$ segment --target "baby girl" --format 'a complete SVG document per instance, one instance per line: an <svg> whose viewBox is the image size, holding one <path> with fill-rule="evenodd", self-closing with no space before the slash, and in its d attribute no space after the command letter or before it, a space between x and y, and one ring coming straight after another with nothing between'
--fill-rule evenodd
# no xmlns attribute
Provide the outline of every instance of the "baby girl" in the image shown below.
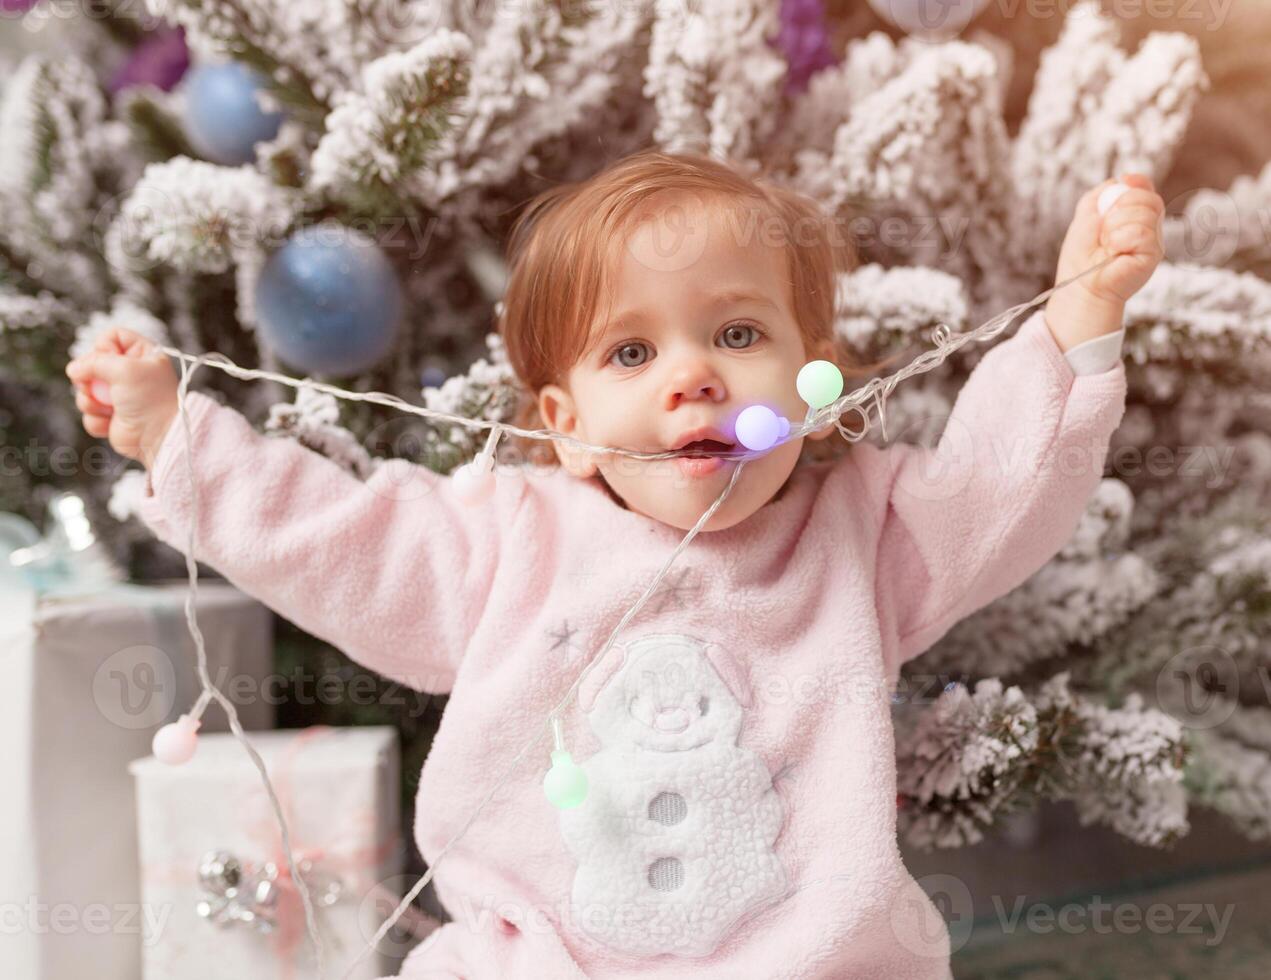
<svg viewBox="0 0 1271 980"><path fill-rule="evenodd" d="M559 810L545 798L546 749L522 763L439 863L434 885L451 918L411 952L400 975L415 978L948 978L951 938L936 907L905 869L896 842L896 781L889 697L901 665L930 647L956 622L1025 581L1066 543L1100 477L1109 440L1124 413L1123 306L1159 263L1162 202L1147 177L1130 173L1081 197L1058 258L1059 281L1116 258L1062 290L986 351L960 393L938 447L846 441L837 457L812 459L833 425L747 460L733 490L585 679L562 721L563 741L590 781L582 804ZM186 456L192 449L199 501L197 559L373 671L450 699L420 780L414 834L429 863L461 829L696 522L720 496L737 464L735 418L758 403L799 424L807 414L794 380L810 359L843 360L833 344L834 288L843 253L812 201L699 156L644 152L536 199L517 221L499 327L540 425L592 446L685 455L649 460L552 441L560 465L499 465L491 495L473 504L452 479L395 459L362 481L295 441L262 436L239 414L201 391L187 394L192 445L176 412L176 375L167 358L135 333L116 329L68 367L86 429L149 469L142 516L161 540L183 549L193 514Z"/></svg>

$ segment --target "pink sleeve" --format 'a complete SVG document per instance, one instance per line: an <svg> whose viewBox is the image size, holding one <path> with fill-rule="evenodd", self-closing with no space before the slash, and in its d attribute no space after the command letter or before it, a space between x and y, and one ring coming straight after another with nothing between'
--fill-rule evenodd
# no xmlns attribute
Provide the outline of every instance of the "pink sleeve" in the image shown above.
<svg viewBox="0 0 1271 980"><path fill-rule="evenodd" d="M195 557L306 631L328 641L370 669L421 691L448 692L499 561L499 523L512 520L523 491L523 480L498 480L494 498L475 508L456 499L450 479L400 459L384 463L364 481L292 439L259 434L243 416L199 391L187 394L199 503ZM153 463L140 509L141 517L161 540L185 553L191 508L185 433L180 415L176 416Z"/></svg>
<svg viewBox="0 0 1271 980"><path fill-rule="evenodd" d="M865 462L876 464L888 489L877 560L876 599L884 627L897 641L884 644L889 672L930 647L960 620L1021 584L1055 555L1071 536L1103 473L1109 441L1125 410L1126 376L1122 361L1099 373L1078 375L1065 357L1038 310L1012 336L986 351L960 392L935 449L903 443L881 450L864 442Z"/></svg>

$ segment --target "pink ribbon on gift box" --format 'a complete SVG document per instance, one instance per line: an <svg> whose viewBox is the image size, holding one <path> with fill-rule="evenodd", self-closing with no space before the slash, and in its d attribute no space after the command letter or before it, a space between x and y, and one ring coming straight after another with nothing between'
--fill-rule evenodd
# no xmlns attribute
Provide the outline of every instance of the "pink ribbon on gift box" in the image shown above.
<svg viewBox="0 0 1271 980"><path fill-rule="evenodd" d="M277 911L278 927L274 932L275 946L284 969L283 980L291 980L296 948L305 935L303 903L286 861L280 833L276 823L271 821L270 828L275 837L275 846L271 860L278 869L277 883L281 890ZM279 776L275 781L276 792L290 829L294 827L288 807L288 792L290 788L291 764L300 750L317 736L336 730L331 726L318 725L302 730L284 751ZM442 923L417 910L408 923L408 927L419 939L430 933ZM368 867L377 867L397 843L397 838L392 838L381 848L370 850L365 862L351 870L364 870ZM307 848L297 847L292 849L298 867L306 859L316 865L326 857L325 849L318 847ZM400 900L379 882L372 882L368 890L396 905Z"/></svg>
<svg viewBox="0 0 1271 980"><path fill-rule="evenodd" d="M316 725L302 730L284 749L274 776L275 790L293 840L293 854L298 868L307 861L327 872L350 876L364 875L378 867L399 843L401 839L396 834L377 847L365 847L334 853L320 845L305 845L296 842L290 789L293 763L299 751L316 739L339 729L332 726ZM262 847L277 869L276 884L279 890L274 929L271 936L282 980L293 980L295 967L296 950L306 935L304 907L283 850L280 830L271 809L268 817L250 827L252 837L269 842ZM416 937L423 938L441 925L440 921L416 909L410 909L399 921ZM188 865L143 869L147 881L158 883L187 882L191 873ZM397 906L401 899L380 883L369 880L364 891ZM375 813L368 808L361 812L355 824L369 832L357 836L367 840L375 820Z"/></svg>

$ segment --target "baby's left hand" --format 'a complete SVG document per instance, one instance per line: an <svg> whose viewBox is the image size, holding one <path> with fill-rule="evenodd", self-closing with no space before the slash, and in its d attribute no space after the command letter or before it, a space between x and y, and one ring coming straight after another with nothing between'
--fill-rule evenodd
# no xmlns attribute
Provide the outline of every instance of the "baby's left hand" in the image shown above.
<svg viewBox="0 0 1271 980"><path fill-rule="evenodd" d="M1114 255L1119 256L1105 267L1058 291L1055 298L1070 290L1080 292L1083 306L1106 306L1119 312L1127 300L1147 282L1163 257L1162 229L1164 205L1150 178L1143 174L1124 173L1119 180L1109 179L1088 191L1079 201L1061 249L1056 281L1063 282ZM1103 214L1098 209L1099 199L1106 189L1118 183L1127 186Z"/></svg>

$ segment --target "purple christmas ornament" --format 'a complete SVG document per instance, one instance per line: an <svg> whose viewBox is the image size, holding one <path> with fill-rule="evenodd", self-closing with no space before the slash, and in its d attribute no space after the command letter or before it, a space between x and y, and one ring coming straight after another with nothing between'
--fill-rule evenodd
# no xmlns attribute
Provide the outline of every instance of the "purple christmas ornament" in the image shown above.
<svg viewBox="0 0 1271 980"><path fill-rule="evenodd" d="M140 85L152 85L168 92L181 80L189 66L190 60L182 28L164 25L151 32L136 48L110 81L109 90L113 94L129 87Z"/></svg>
<svg viewBox="0 0 1271 980"><path fill-rule="evenodd" d="M32 8L39 0L0 0L0 16L23 14Z"/></svg>
<svg viewBox="0 0 1271 980"><path fill-rule="evenodd" d="M787 95L798 94L806 90L810 79L815 73L838 62L832 49L822 0L781 0L780 15L781 25L775 44L785 56L788 66L785 88Z"/></svg>

